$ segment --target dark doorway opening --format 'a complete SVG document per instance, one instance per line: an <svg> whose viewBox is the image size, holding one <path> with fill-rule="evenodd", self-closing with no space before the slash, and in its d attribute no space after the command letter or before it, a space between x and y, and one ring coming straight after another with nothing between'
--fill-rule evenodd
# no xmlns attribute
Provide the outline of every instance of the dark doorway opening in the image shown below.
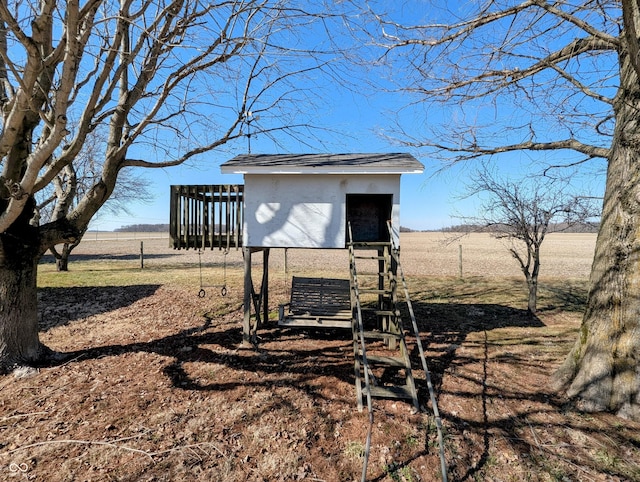
<svg viewBox="0 0 640 482"><path fill-rule="evenodd" d="M367 242L384 241L388 242L390 240L389 233L386 222L391 219L392 207L392 194L346 194L346 222L351 224L352 233L354 242Z"/></svg>

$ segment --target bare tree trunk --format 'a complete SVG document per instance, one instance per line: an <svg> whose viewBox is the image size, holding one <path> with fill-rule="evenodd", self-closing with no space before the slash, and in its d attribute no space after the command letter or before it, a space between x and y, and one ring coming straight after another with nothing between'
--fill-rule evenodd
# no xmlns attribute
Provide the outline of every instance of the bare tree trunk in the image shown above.
<svg viewBox="0 0 640 482"><path fill-rule="evenodd" d="M55 246L50 247L50 251L54 256L56 260L56 265L57 271L62 272L68 272L68 264L70 255L72 251L80 242L81 238L80 238L73 243L64 243L61 250L62 251L58 251Z"/></svg>
<svg viewBox="0 0 640 482"><path fill-rule="evenodd" d="M37 313L37 262L38 258L36 246L26 246L24 241L2 234L0 238L0 373L6 373L18 367L35 363L43 355L44 347L40 344Z"/></svg>
<svg viewBox="0 0 640 482"><path fill-rule="evenodd" d="M56 258L56 263L57 271L62 272L67 272L68 270L68 266L69 252L67 251L63 251L61 254L60 258Z"/></svg>
<svg viewBox="0 0 640 482"><path fill-rule="evenodd" d="M528 312L531 314L535 314L537 310L537 295L538 283L537 279L530 278L527 283L528 285Z"/></svg>
<svg viewBox="0 0 640 482"><path fill-rule="evenodd" d="M532 257L533 261L533 265L530 276L527 280L528 282L529 295L528 300L528 310L530 314L535 314L537 311L537 302L538 280L540 269L540 246L544 239L543 235L538 242L534 244Z"/></svg>
<svg viewBox="0 0 640 482"><path fill-rule="evenodd" d="M616 125L611 156L609 161L602 217L591 274L587 307L580 331L580 336L565 362L556 374L557 385L565 390L568 396L575 399L580 408L589 411L609 410L623 417L640 420L640 360L637 353L640 342L640 115L640 89L637 76L624 51L620 56L621 84L615 103Z"/></svg>

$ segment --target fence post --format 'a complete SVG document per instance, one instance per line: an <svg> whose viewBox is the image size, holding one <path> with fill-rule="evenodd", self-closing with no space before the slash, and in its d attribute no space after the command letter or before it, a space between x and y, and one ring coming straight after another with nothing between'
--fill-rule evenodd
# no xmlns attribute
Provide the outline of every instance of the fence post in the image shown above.
<svg viewBox="0 0 640 482"><path fill-rule="evenodd" d="M140 244L140 269L144 269L144 256L143 245L143 241L141 241Z"/></svg>
<svg viewBox="0 0 640 482"><path fill-rule="evenodd" d="M284 275L285 283L287 282L288 274L288 248L285 247L284 250Z"/></svg>

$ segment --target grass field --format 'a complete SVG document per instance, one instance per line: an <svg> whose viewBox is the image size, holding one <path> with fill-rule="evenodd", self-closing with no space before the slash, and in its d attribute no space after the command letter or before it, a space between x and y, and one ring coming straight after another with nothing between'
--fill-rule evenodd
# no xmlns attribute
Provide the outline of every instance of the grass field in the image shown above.
<svg viewBox="0 0 640 482"><path fill-rule="evenodd" d="M407 276L459 276L462 264L462 276L513 277L522 276L516 261L510 256L505 243L486 234L477 233L464 236L448 233L401 233L401 255L403 268ZM224 253L218 249L204 250L200 257L196 250L181 251L170 249L168 236L162 236L157 233L90 233L73 253L72 258L81 261L76 268L104 265L114 268L114 263L119 262L118 267L139 268L141 244L144 252L144 263L147 268L190 267L197 266L200 260L205 266L219 265L225 261ZM550 234L543 244L541 279L549 278L588 279L596 240L596 234ZM327 250L289 249L287 253L287 268L290 273L308 272L344 273L348 276L348 259L346 250ZM270 258L270 265L275 273L284 273L284 249L273 249ZM226 257L227 267L242 268L242 253L232 248ZM50 271L52 258L47 257L41 272L46 273Z"/></svg>
<svg viewBox="0 0 640 482"><path fill-rule="evenodd" d="M30 379L0 378L0 480L101 481L278 481L282 480L337 481L360 480L369 414L355 410L351 333L285 329L269 324L260 329L258 349L241 347L242 267L241 251L172 251L166 238L118 233L115 240L85 239L72 256L69 273L57 273L51 258L44 258L39 270L41 341L66 355L66 361L46 368ZM503 245L484 234L455 239L436 232L402 234L402 258L425 347L445 431L445 446L449 481L640 481L640 425L605 414L582 414L549 387L552 374L568 353L580 325L596 235L553 234L545 241L538 315L527 315L524 279ZM391 400L375 400L367 481L441 481L433 418L430 414L425 375L417 363L414 370L424 410L413 414L409 405ZM291 250L283 250L271 253L271 310L274 317L279 302L286 301L289 278L294 274L347 277L348 267L345 251ZM201 281L200 263L207 296L198 298ZM219 286L226 283L228 294L221 297ZM144 270L140 265L141 242L144 253ZM460 244L462 248L462 274L460 278Z"/></svg>

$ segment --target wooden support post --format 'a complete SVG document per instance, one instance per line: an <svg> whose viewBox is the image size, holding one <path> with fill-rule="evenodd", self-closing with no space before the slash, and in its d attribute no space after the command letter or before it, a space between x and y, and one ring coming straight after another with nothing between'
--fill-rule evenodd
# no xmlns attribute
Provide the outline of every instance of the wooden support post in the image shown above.
<svg viewBox="0 0 640 482"><path fill-rule="evenodd" d="M264 325L268 322L269 310L269 303L268 305L269 298L268 291L269 293L268 283L269 275L268 277L269 267L269 259L270 249L266 247L263 251L263 276L262 280L261 291L263 298L263 314L262 321Z"/></svg>
<svg viewBox="0 0 640 482"><path fill-rule="evenodd" d="M169 212L170 220L170 246L174 248L180 248L179 231L178 218L177 214L179 214L178 209L178 205L180 198L178 193L176 193L177 187L172 185L170 188L170 214Z"/></svg>
<svg viewBox="0 0 640 482"><path fill-rule="evenodd" d="M251 262L251 249L248 247L243 247L244 265L244 309L243 332L243 336L242 345L252 345L255 341L255 333L252 333L251 319L252 301L252 291Z"/></svg>
<svg viewBox="0 0 640 482"><path fill-rule="evenodd" d="M288 281L288 248L285 247L284 250L284 268L283 266L284 271L284 275L285 283L289 282Z"/></svg>
<svg viewBox="0 0 640 482"><path fill-rule="evenodd" d="M396 258L391 251L391 247L385 247L385 256L388 262L389 276L389 286L391 293L390 306L393 311L397 313L398 307L397 284L397 262ZM394 333L399 334L402 332L400 324L400 318L394 313L391 318L393 322L392 324ZM390 349L395 349L396 345L395 341L389 344ZM399 255L399 251L395 254Z"/></svg>
<svg viewBox="0 0 640 482"><path fill-rule="evenodd" d="M252 249L248 247L243 247L244 263L244 309L243 332L243 345L257 345L257 331L258 327L268 320L269 311L268 302L268 274L269 256L270 252L269 248L263 248L263 274L260 289L257 295L254 288L252 276ZM252 308L255 315L255 323L252 319Z"/></svg>
<svg viewBox="0 0 640 482"><path fill-rule="evenodd" d="M386 260L384 259L384 252L382 248L378 248L377 252L378 260L378 290L380 290L380 294L378 296L377 306L379 310L387 310L389 309L385 302L385 297L383 293L385 286L385 274L387 270ZM384 332L390 332L390 317L387 315L383 315L378 319L379 325L379 329Z"/></svg>

